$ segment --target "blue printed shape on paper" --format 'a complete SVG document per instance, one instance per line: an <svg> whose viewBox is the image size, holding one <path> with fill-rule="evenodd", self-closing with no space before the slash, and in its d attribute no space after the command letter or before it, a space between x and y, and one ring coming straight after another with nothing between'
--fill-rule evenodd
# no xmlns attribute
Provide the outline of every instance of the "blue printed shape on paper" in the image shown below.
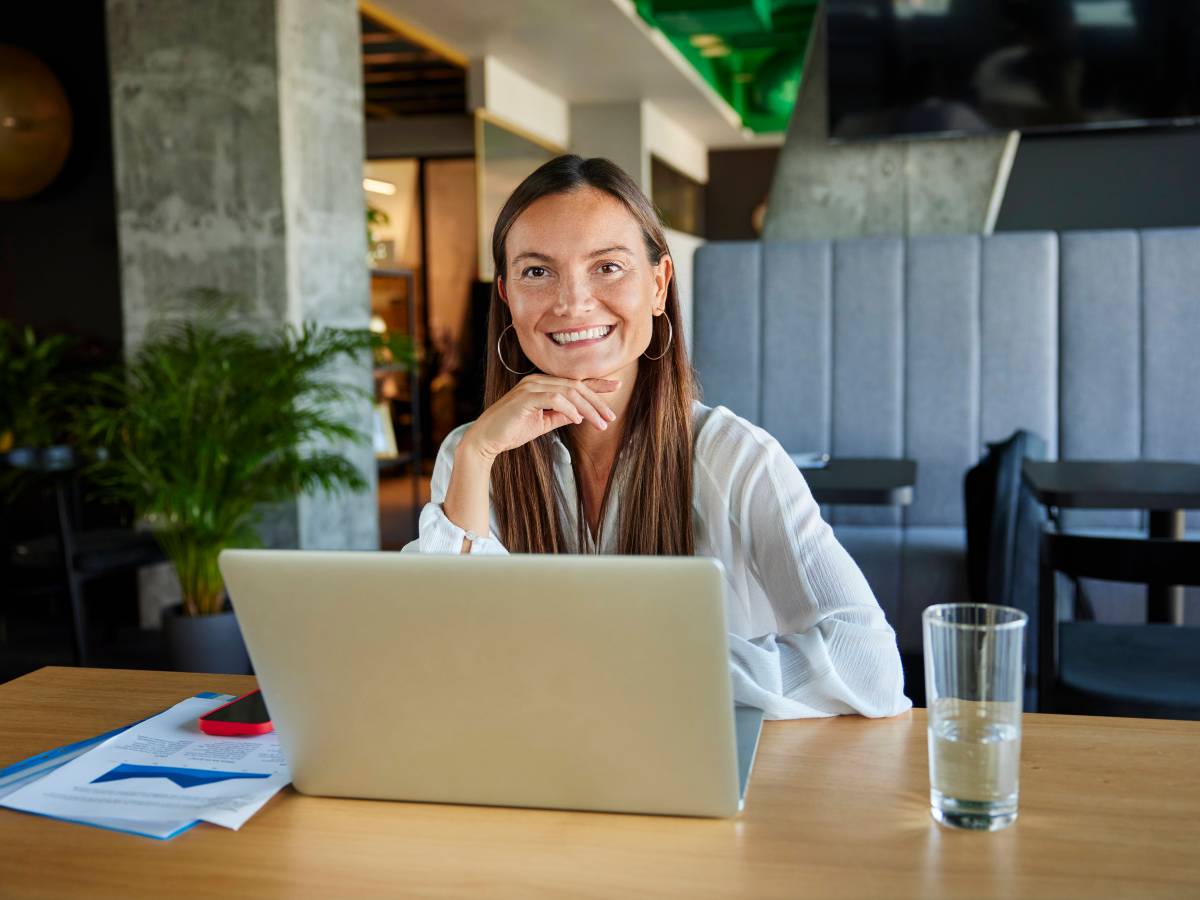
<svg viewBox="0 0 1200 900"><path fill-rule="evenodd" d="M260 779L269 778L270 774L223 772L198 769L158 766L147 766L127 764L121 764L92 780L92 784L138 778L166 778L181 788L189 788L228 780L243 779Z"/></svg>

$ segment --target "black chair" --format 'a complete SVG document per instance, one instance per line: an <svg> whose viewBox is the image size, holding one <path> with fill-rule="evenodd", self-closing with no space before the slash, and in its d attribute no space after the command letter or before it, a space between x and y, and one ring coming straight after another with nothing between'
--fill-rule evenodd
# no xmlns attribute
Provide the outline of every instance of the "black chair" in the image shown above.
<svg viewBox="0 0 1200 900"><path fill-rule="evenodd" d="M1200 585L1200 542L1100 536L1060 532L1044 529L1040 546L1039 611L1039 711L1159 718L1200 719L1200 627L1163 624L1113 624L1071 620L1072 602L1058 591L1058 573L1078 577L1146 584Z"/></svg>
<svg viewBox="0 0 1200 900"><path fill-rule="evenodd" d="M1020 429L1002 441L989 443L986 455L964 478L964 501L967 535L968 588L972 602L1009 606L1020 609L1029 616L1026 632L1026 681L1024 700L1026 710L1036 708L1038 627L1036 604L1038 576L1038 545L1046 514L1022 478L1022 464L1025 459L1045 459L1046 441L1034 433Z"/></svg>
<svg viewBox="0 0 1200 900"><path fill-rule="evenodd" d="M9 566L22 569L42 569L59 572L69 601L71 632L75 664L85 666L89 660L83 586L91 580L161 562L165 557L152 535L125 527L84 528L78 460L71 447L59 446L38 449L23 448L0 456L0 465L19 471L33 481L54 504L55 533L17 541L10 547Z"/></svg>

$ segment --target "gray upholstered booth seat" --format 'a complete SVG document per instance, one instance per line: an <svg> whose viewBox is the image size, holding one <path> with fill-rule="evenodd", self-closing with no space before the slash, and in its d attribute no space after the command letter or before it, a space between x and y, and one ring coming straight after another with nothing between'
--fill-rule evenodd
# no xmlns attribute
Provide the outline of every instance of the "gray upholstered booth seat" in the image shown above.
<svg viewBox="0 0 1200 900"><path fill-rule="evenodd" d="M724 405L771 431L790 452L817 450L839 455L908 456L919 462L915 502L907 509L832 507L823 512L867 575L908 653L920 649L920 610L932 603L966 599L962 482L964 472L980 458L984 445L1023 427L1046 437L1051 456L1067 458L1162 458L1200 460L1200 229L1133 232L1026 233L796 242L714 242L697 250L694 277L694 358L707 403ZM1140 513L1077 513L1071 523L1097 527L1136 527ZM1096 591L1102 618L1122 619L1115 593Z"/></svg>

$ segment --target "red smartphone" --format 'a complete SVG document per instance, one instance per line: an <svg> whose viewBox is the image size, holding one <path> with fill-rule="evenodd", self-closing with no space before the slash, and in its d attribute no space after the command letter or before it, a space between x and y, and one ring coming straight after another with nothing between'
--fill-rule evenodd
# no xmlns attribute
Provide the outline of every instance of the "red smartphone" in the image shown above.
<svg viewBox="0 0 1200 900"><path fill-rule="evenodd" d="M200 729L206 734L218 736L237 736L266 734L274 729L260 690L254 690L210 712L199 718Z"/></svg>

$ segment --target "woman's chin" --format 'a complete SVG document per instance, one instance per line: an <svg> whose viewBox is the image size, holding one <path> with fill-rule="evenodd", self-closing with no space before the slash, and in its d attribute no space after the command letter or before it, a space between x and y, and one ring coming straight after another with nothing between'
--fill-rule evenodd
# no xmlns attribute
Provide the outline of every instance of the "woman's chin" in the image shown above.
<svg viewBox="0 0 1200 900"><path fill-rule="evenodd" d="M612 364L598 364L594 361L590 362L585 360L563 362L554 360L546 360L544 365L537 366L544 373L551 376L574 380L581 380L612 377L613 372Z"/></svg>
<svg viewBox="0 0 1200 900"><path fill-rule="evenodd" d="M575 367L564 368L562 367L557 367L553 369L541 368L544 373L551 376L571 380L584 380L603 377L590 369Z"/></svg>

